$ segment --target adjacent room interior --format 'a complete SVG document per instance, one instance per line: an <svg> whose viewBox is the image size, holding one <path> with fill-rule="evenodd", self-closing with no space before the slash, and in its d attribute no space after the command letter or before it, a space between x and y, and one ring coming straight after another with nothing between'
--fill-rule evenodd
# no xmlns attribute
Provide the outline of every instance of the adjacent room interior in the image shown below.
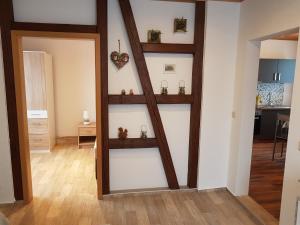
<svg viewBox="0 0 300 225"><path fill-rule="evenodd" d="M298 33L292 33L283 35L267 40L261 42L259 67L254 125L254 132L249 195L252 198L276 218L279 219L280 213L283 183L286 153L288 137L290 116L294 80L295 76L295 68L297 55L298 39Z"/></svg>
<svg viewBox="0 0 300 225"><path fill-rule="evenodd" d="M33 196L40 198L53 197L53 193L64 192L75 195L80 187L82 194L91 194L96 198L97 190L95 172L96 129L95 56L95 41L91 40L78 39L33 37L22 37L23 58L27 112L29 142L32 176Z"/></svg>

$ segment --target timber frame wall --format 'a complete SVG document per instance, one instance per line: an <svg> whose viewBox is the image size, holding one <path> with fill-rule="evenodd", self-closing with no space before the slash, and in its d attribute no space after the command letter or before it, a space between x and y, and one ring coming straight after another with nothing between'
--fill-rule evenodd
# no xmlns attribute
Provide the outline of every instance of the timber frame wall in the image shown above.
<svg viewBox="0 0 300 225"><path fill-rule="evenodd" d="M134 17L129 0L119 0L119 4L127 32L140 81L143 91L143 95L124 96L120 95L108 95L107 91L108 87L107 77L108 73L103 74L103 80L102 85L105 99L103 99L103 126L105 123L105 129L103 129L103 180L103 194L110 194L109 167L109 155L110 149L145 148L149 148L158 147L168 183L170 189L179 189L179 186L169 147L158 108L158 104L191 104L189 144L188 169L188 175L187 186L190 188L197 188L198 169L200 125L202 86L203 53L204 45L205 13L205 2L195 1L195 21L194 44L173 44L163 43L159 44L141 43L139 37ZM149 74L144 55L146 52L155 53L169 53L192 54L194 55L192 78L192 91L191 95L155 95L153 91ZM108 135L109 131L108 118L108 108L109 104L146 104L148 109L153 128L155 134L155 138L149 138L145 140L138 138L129 138L125 140L113 139L109 139Z"/></svg>
<svg viewBox="0 0 300 225"><path fill-rule="evenodd" d="M101 92L102 116L102 151L103 168L102 172L103 186L103 193L106 194L110 193L109 177L109 149L118 148L130 148L159 147L168 183L170 188L175 189L179 188L177 179L165 134L158 109L157 104L191 104L191 113L189 147L188 178L187 184L189 188L197 188L197 178L199 147L200 116L201 110L202 78L205 12L205 2L196 2L195 32L194 43L190 45L182 44L154 44L140 43L129 0L119 0L119 1L129 37L134 57L142 84L144 95L140 96L124 97L108 95L108 53L107 4L108 0L96 0L97 21L96 25L84 25L40 23L15 22L14 17L12 0L0 0L0 20L6 92L9 131L15 200L23 200L22 179L17 114L13 60L12 52L11 31L16 30L60 32L83 33L100 33L100 38L101 58L101 82L102 88ZM144 57L143 52L180 53L188 53L194 55L192 82L192 94L184 96L170 95L166 96L154 95ZM108 104L147 104L148 109L155 132L156 138L143 141L139 139L129 139L123 142L115 139L109 139L108 108Z"/></svg>

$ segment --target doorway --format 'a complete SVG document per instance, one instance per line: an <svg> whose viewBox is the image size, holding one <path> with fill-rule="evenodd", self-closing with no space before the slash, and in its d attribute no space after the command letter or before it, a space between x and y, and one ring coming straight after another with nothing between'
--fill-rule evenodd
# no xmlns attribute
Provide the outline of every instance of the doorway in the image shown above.
<svg viewBox="0 0 300 225"><path fill-rule="evenodd" d="M15 77L17 107L18 121L20 137L20 151L22 172L23 192L25 202L30 202L33 198L32 180L30 150L37 149L41 150L41 142L33 142L32 140L36 136L32 136L32 130L39 131L44 130L46 126L42 128L39 126L43 126L45 118L35 118L37 115L33 106L40 98L26 99L26 91L28 92L27 86L25 85L31 82L26 81L24 65L28 67L32 61L30 57L23 57L23 55L34 55L33 60L41 58L44 60L48 59L47 53L40 52L31 54L33 52L28 52L23 54L24 48L23 44L24 38L46 38L55 40L89 40L94 42L95 56L95 63L94 67L95 75L94 81L95 99L95 124L92 129L95 130L96 139L94 139L95 144L92 146L96 146L95 151L96 171L94 171L97 175L97 192L98 199L102 198L102 171L101 132L101 108L100 57L100 42L98 34L76 33L37 32L27 31L12 31L13 52ZM43 147L42 149L51 150L53 149L53 145L51 141L47 142L48 147L45 148L44 138L42 142ZM33 110L27 111L29 105ZM42 120L37 122L34 119ZM48 126L50 129L50 123L48 122ZM80 126L78 124L78 130L80 130ZM48 95L44 95L46 100L47 96ZM76 98L72 101L76 102ZM43 112L41 116L45 116ZM34 126L38 124L38 128ZM90 139L88 144L91 144ZM39 79L35 79L36 82Z"/></svg>
<svg viewBox="0 0 300 225"><path fill-rule="evenodd" d="M298 38L298 33L293 32L288 34L272 37L273 38L261 42L257 90L255 111L254 120L253 143L252 151L251 170L249 186L249 196L268 211L274 217L279 220L280 214L282 192L285 163L285 159L289 128L289 122L294 79L297 54Z"/></svg>

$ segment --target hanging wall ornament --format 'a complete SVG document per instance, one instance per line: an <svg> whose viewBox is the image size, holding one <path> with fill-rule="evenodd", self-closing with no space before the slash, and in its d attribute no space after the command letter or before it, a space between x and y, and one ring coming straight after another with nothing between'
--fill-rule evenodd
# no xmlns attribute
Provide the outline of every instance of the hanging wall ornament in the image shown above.
<svg viewBox="0 0 300 225"><path fill-rule="evenodd" d="M120 46L120 40L118 40L119 48L119 52L115 51L114 50L111 54L111 59L112 61L118 69L121 69L125 64L129 62L129 55L126 53L121 53Z"/></svg>

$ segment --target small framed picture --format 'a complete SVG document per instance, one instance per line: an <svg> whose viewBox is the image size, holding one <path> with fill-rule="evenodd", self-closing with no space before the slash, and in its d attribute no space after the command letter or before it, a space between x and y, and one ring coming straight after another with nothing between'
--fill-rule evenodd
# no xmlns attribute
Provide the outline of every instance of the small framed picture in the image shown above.
<svg viewBox="0 0 300 225"><path fill-rule="evenodd" d="M148 31L147 35L148 43L161 43L161 31L159 30L148 30Z"/></svg>
<svg viewBox="0 0 300 225"><path fill-rule="evenodd" d="M164 74L175 74L176 72L176 65L174 64L164 64Z"/></svg>
<svg viewBox="0 0 300 225"><path fill-rule="evenodd" d="M177 32L185 32L183 33L187 32L187 19L184 19L183 17L181 18L175 18L174 21L174 30L175 34Z"/></svg>

